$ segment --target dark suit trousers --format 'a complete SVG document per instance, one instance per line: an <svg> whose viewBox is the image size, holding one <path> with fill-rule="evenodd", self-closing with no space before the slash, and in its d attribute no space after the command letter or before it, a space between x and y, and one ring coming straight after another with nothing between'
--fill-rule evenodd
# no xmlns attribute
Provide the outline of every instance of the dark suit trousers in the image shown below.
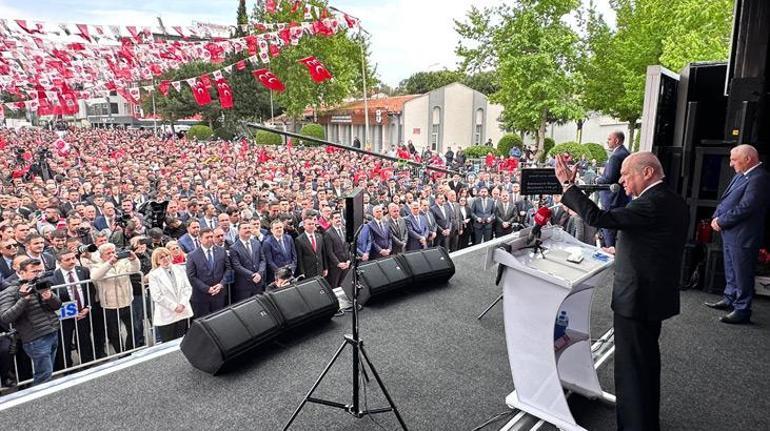
<svg viewBox="0 0 770 431"><path fill-rule="evenodd" d="M724 293L724 299L733 306L736 311L743 314L751 315L751 305L754 294L754 276L758 252L758 248L743 248L738 246L727 244L723 244L723 256L725 272L725 279L726 283Z"/></svg>
<svg viewBox="0 0 770 431"><path fill-rule="evenodd" d="M339 268L330 264L330 266L328 269L328 273L326 279L329 284L332 288L340 287L343 280L345 276L350 269L350 266L348 269L342 270Z"/></svg>
<svg viewBox="0 0 770 431"><path fill-rule="evenodd" d="M482 224L474 226L474 244L479 244L483 242L490 241L492 238L492 223L485 223L487 224Z"/></svg>
<svg viewBox="0 0 770 431"><path fill-rule="evenodd" d="M252 283L248 289L234 288L236 287L231 288L231 295L232 293L231 303L235 303L251 297L259 293L264 292L264 284L257 285Z"/></svg>
<svg viewBox="0 0 770 431"><path fill-rule="evenodd" d="M660 379L660 354L658 341L661 329L661 321L647 321L632 319L614 314L615 363L614 368L617 403L617 431L659 431Z"/></svg>
<svg viewBox="0 0 770 431"><path fill-rule="evenodd" d="M207 301L191 301L191 306L194 314L194 318L197 318L205 316L221 309L225 307L226 299L226 295L221 292L211 299Z"/></svg>
<svg viewBox="0 0 770 431"><path fill-rule="evenodd" d="M91 335L90 320L87 315L86 318L76 321L72 318L61 322L61 330L63 333L63 337L57 353L57 364L60 360L59 355L63 361L63 365L67 368L73 366L72 352L77 350L81 364L93 361L94 357Z"/></svg>

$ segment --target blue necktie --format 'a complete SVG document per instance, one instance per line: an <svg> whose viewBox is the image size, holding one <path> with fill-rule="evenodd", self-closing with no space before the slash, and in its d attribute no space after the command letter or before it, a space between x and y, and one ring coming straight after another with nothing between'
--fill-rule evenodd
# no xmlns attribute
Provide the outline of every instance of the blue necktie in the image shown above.
<svg viewBox="0 0 770 431"><path fill-rule="evenodd" d="M214 267L213 253L211 247L207 252L208 256L207 258L210 269L213 269Z"/></svg>

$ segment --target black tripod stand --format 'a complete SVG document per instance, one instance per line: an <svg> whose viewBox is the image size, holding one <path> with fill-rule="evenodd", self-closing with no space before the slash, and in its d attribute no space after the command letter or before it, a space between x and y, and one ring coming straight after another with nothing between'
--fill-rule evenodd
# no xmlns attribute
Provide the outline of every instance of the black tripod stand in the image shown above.
<svg viewBox="0 0 770 431"><path fill-rule="evenodd" d="M359 338L358 325L358 294L360 287L358 283L358 266L356 257L356 244L360 231L360 227L350 246L353 259L352 277L353 289L352 334L344 334L344 340L309 391L283 428L284 431L288 429L307 402L319 404L341 409L359 419L369 415L393 411L402 429L406 431L407 427L380 377L375 369L364 348L363 340ZM312 395L347 346L351 347L353 352L352 361L353 383L352 404L346 404L313 397ZM364 364L368 366L378 385L389 403L389 407L370 409L361 409L360 400L360 373L363 372L365 380L369 381Z"/></svg>

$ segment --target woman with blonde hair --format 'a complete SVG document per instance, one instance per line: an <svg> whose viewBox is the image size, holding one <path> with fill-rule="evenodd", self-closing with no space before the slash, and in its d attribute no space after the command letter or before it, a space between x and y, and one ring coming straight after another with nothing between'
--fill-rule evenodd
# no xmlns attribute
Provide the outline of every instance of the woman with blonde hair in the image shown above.
<svg viewBox="0 0 770 431"><path fill-rule="evenodd" d="M153 315L153 324L156 328L162 341L168 341L184 336L188 325L187 319L193 316L193 312L190 303L192 288L185 271L179 266L173 265L171 252L166 247L159 247L153 251L151 260L153 268L147 276L152 300L155 304Z"/></svg>
<svg viewBox="0 0 770 431"><path fill-rule="evenodd" d="M172 258L172 264L177 265L182 265L186 264L186 255L177 241L170 241L166 244L166 248L170 251Z"/></svg>

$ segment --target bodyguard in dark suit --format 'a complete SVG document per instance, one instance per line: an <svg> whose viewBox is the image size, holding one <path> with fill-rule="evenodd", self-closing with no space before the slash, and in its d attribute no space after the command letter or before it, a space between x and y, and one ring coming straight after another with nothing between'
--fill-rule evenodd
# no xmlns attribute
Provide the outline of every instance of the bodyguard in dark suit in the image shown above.
<svg viewBox="0 0 770 431"><path fill-rule="evenodd" d="M191 303L195 318L201 317L224 308L226 300L226 291L224 287L225 272L230 269L230 263L223 248L215 246L213 231L207 227L200 231L201 246L187 256L186 267L186 272L193 289Z"/></svg>
<svg viewBox="0 0 770 431"><path fill-rule="evenodd" d="M74 284L85 280L90 280L90 272L88 268L77 265L78 261L75 253L67 249L56 256L60 266L53 272L53 285L70 284L58 290L58 294L63 303L75 300L79 311L77 317L61 320L62 328L62 345L57 354L57 363L61 362L62 369L73 365L72 351L77 350L81 363L86 363L94 360L94 346L91 339L92 327L96 328L96 324L103 322L99 319L94 319L92 306L96 303L95 297L96 293L95 286L90 283Z"/></svg>
<svg viewBox="0 0 770 431"><path fill-rule="evenodd" d="M389 256L392 251L392 244L390 228L389 224L383 218L383 205L377 205L372 208L373 220L368 222L372 246L369 255L370 259L375 259Z"/></svg>
<svg viewBox="0 0 770 431"><path fill-rule="evenodd" d="M408 238L406 246L406 251L424 249L428 247L428 240L430 233L427 217L420 213L420 207L419 202L415 201L410 204L411 214L405 219L408 231Z"/></svg>
<svg viewBox="0 0 770 431"><path fill-rule="evenodd" d="M615 346L615 380L617 400L617 422L619 430L659 431L660 377L660 355L658 342L662 321L679 313L679 295L678 282L688 225L688 207L682 198L670 190L662 181L664 174L659 161L651 152L632 154L623 162L620 179L627 193L637 197L627 206L602 211L573 184L577 169L569 169L565 157L557 157L556 177L566 186L561 202L575 211L591 226L619 230L615 259L615 273L611 306L614 312Z"/></svg>
<svg viewBox="0 0 770 431"><path fill-rule="evenodd" d="M453 216L451 207L447 205L445 195L443 194L437 194L435 205L430 209L437 226L435 245L443 247L449 251L450 249L450 235L453 230Z"/></svg>
<svg viewBox="0 0 770 431"><path fill-rule="evenodd" d="M431 207L432 205L428 199L420 199L420 205L421 213L427 221L428 229L429 232L427 240L427 247L432 247L435 245L435 241L437 237L438 226L436 220L431 211Z"/></svg>
<svg viewBox="0 0 770 431"><path fill-rule="evenodd" d="M303 275L308 278L327 275L325 264L326 259L323 238L321 234L317 232L316 221L314 215L309 215L303 220L304 232L295 239L295 246L297 255L298 273Z"/></svg>
<svg viewBox="0 0 770 431"><path fill-rule="evenodd" d="M453 252L459 250L460 238L460 233L462 226L462 222L461 207L457 201L456 192L450 190L446 195L447 197L447 203L444 205L448 208L452 224L452 226L448 242L449 244L448 251Z"/></svg>
<svg viewBox="0 0 770 431"><path fill-rule="evenodd" d="M12 266L13 259L16 255L18 250L18 243L12 238L10 238L0 243L0 280L3 280L16 273Z"/></svg>
<svg viewBox="0 0 770 431"><path fill-rule="evenodd" d="M603 174L595 179L595 184L613 184L618 182L621 176L620 172L622 163L629 154L628 150L623 145L625 136L621 130L610 133L607 139L607 146L611 154L604 168ZM630 198L622 190L615 193L606 190L600 192L600 203L605 210L616 208L623 207L629 202ZM612 229L602 229L602 233L604 238L603 247L610 247L615 246L615 241L616 231Z"/></svg>
<svg viewBox="0 0 770 431"><path fill-rule="evenodd" d="M391 239L393 245L392 254L394 255L402 253L406 250L406 246L408 239L408 228L404 219L400 216L399 205L392 203L388 205L388 215L385 220L389 226Z"/></svg>
<svg viewBox="0 0 770 431"><path fill-rule="evenodd" d="M278 219L271 221L271 234L263 242L264 253L267 266L267 276L266 283L272 283L275 278L275 272L280 268L288 266L292 272L296 271L297 265L297 257L294 243L290 235L284 234L284 229L283 222Z"/></svg>
<svg viewBox="0 0 770 431"><path fill-rule="evenodd" d="M517 217L517 206L511 203L507 192L501 192L500 199L495 205L495 217L496 221L495 226L495 236L500 237L509 234L513 231L513 224Z"/></svg>
<svg viewBox="0 0 770 431"><path fill-rule="evenodd" d="M471 214L473 222L474 240L474 244L479 244L492 239L492 234L494 218L494 201L488 197L488 188L482 187L479 192L479 196L473 200L471 207Z"/></svg>
<svg viewBox="0 0 770 431"><path fill-rule="evenodd" d="M324 234L324 242L326 253L328 272L326 278L332 288L340 287L342 281L350 268L351 261L349 247L345 240L345 234L341 222L341 215L338 211L331 215L331 226Z"/></svg>
<svg viewBox="0 0 770 431"><path fill-rule="evenodd" d="M188 232L180 237L178 242L183 251L188 254L192 252L200 246L200 231L201 229L200 224L197 220L193 220L188 223L186 230Z"/></svg>
<svg viewBox="0 0 770 431"><path fill-rule="evenodd" d="M754 293L754 275L758 253L762 242L766 212L770 198L770 176L759 160L757 150L749 145L741 145L731 149L730 164L735 170L736 174L722 196L711 223L713 229L720 232L722 237L726 285L722 300L715 303L706 303L710 307L723 310L733 309L730 313L720 319L723 323L748 323L751 315L751 305Z"/></svg>
<svg viewBox="0 0 770 431"><path fill-rule="evenodd" d="M264 291L265 286L264 282L266 275L266 263L261 243L252 236L252 225L249 223L241 223L238 230L238 238L234 243L230 249L230 254L232 266L235 274L232 289L232 302L237 302L255 295Z"/></svg>

